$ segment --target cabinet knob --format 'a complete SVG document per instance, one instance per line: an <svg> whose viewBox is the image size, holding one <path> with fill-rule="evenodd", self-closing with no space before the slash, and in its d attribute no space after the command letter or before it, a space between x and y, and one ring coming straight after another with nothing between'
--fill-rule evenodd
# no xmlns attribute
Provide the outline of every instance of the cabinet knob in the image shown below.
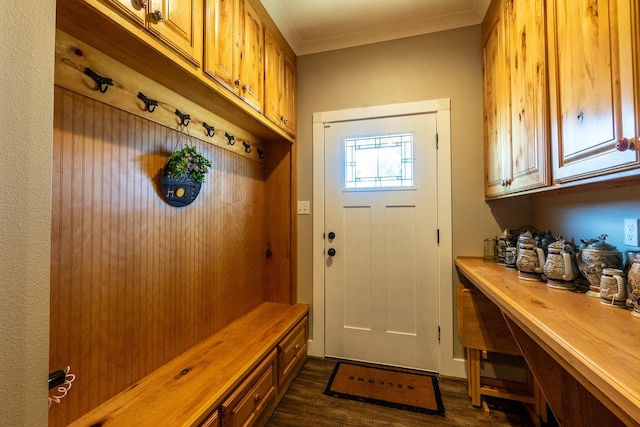
<svg viewBox="0 0 640 427"><path fill-rule="evenodd" d="M618 151L623 152L627 150L630 150L635 151L636 147L635 143L633 139L630 140L626 138L622 138L617 141L615 146Z"/></svg>
<svg viewBox="0 0 640 427"><path fill-rule="evenodd" d="M255 399L254 397L255 402L259 402L261 400L261 396L260 394L256 394Z"/></svg>
<svg viewBox="0 0 640 427"><path fill-rule="evenodd" d="M240 86L242 82L240 81L242 80L238 79L234 81L234 83L236 86Z"/></svg>
<svg viewBox="0 0 640 427"><path fill-rule="evenodd" d="M286 125L288 125L289 124L289 120L284 117L285 116L281 116L280 120Z"/></svg>
<svg viewBox="0 0 640 427"><path fill-rule="evenodd" d="M300 349L300 345L298 344L296 344L295 347L294 347L296 351Z"/></svg>
<svg viewBox="0 0 640 427"><path fill-rule="evenodd" d="M139 7L143 9L146 9L147 5L147 0L135 0L135 4L136 2L138 6Z"/></svg>
<svg viewBox="0 0 640 427"><path fill-rule="evenodd" d="M249 86L247 84L243 84L242 87L243 92L247 92L249 90Z"/></svg>
<svg viewBox="0 0 640 427"><path fill-rule="evenodd" d="M332 257L336 255L336 250L333 248L329 248L327 252L330 257Z"/></svg>
<svg viewBox="0 0 640 427"><path fill-rule="evenodd" d="M157 10L155 10L152 15L153 15L154 19L159 23L163 21L163 15L161 11Z"/></svg>

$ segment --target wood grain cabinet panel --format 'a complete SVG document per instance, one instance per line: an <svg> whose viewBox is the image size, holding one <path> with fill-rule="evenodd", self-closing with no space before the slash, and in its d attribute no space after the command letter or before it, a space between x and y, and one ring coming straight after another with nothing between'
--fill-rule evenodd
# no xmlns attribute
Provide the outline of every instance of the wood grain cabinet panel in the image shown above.
<svg viewBox="0 0 640 427"><path fill-rule="evenodd" d="M199 67L202 48L202 0L146 0L149 6L147 18L147 28L151 33L182 55L193 64Z"/></svg>
<svg viewBox="0 0 640 427"><path fill-rule="evenodd" d="M249 1L243 0L207 0L205 7L206 13L204 35L204 71L205 75L217 81L258 111L263 113L264 105L264 27L261 17Z"/></svg>
<svg viewBox="0 0 640 427"><path fill-rule="evenodd" d="M239 27L240 9L240 0L205 0L204 70L204 74L216 80L237 94L235 82L238 74L239 59L238 54L242 35Z"/></svg>
<svg viewBox="0 0 640 427"><path fill-rule="evenodd" d="M560 183L638 167L639 163L638 150L617 151L616 146L618 139L626 138L637 144L638 110L638 6L634 0L602 0L595 2L556 0L547 3L550 77L551 118L553 145L553 180Z"/></svg>
<svg viewBox="0 0 640 427"><path fill-rule="evenodd" d="M545 16L542 2L531 0L505 0L492 3L483 26L484 74L485 97L484 101L485 131L485 197L491 198L549 185L548 112L545 31Z"/></svg>
<svg viewBox="0 0 640 427"><path fill-rule="evenodd" d="M288 54L286 49L276 38L271 31L265 30L265 116L289 133L290 135L295 136L296 132L296 113L295 108L296 86L296 63L295 58L292 54Z"/></svg>

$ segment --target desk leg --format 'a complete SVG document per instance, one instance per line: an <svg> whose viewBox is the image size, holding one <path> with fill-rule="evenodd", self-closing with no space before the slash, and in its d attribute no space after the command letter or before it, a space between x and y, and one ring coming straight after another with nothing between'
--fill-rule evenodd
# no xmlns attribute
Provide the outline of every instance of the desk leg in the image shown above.
<svg viewBox="0 0 640 427"><path fill-rule="evenodd" d="M624 426L625 424L616 416L599 400L568 372L550 355L543 349L525 332L506 315L504 317L525 358L530 369L540 386L546 400L560 426ZM633 425L638 421L630 420Z"/></svg>
<svg viewBox="0 0 640 427"><path fill-rule="evenodd" d="M477 407L481 406L480 383L480 350L467 348L467 356L468 384L469 394L472 404Z"/></svg>

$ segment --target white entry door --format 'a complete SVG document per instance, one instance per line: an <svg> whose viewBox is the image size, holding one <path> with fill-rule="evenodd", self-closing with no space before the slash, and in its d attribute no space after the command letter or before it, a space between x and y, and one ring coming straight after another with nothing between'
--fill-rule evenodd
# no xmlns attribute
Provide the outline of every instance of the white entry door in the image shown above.
<svg viewBox="0 0 640 427"><path fill-rule="evenodd" d="M326 356L434 371L438 370L438 315L439 287L436 274L438 265L437 176L437 146L436 113L330 123L325 126L325 344Z"/></svg>

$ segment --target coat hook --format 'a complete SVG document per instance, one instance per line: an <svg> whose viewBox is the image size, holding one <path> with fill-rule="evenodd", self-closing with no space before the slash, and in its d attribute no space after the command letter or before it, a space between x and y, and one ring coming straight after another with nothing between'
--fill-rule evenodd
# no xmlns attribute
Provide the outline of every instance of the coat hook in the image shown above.
<svg viewBox="0 0 640 427"><path fill-rule="evenodd" d="M246 154L247 153L250 153L252 151L251 148L250 144L245 141L242 142L245 149Z"/></svg>
<svg viewBox="0 0 640 427"><path fill-rule="evenodd" d="M235 137L227 132L225 132L225 135L228 140L228 145L234 145L235 143Z"/></svg>
<svg viewBox="0 0 640 427"><path fill-rule="evenodd" d="M215 130L214 126L210 126L205 122L204 121L203 126L206 130L206 132L207 136L212 137L215 135Z"/></svg>
<svg viewBox="0 0 640 427"><path fill-rule="evenodd" d="M98 85L98 89L101 93L105 93L109 86L113 86L113 82L111 78L101 76L94 71L90 68L86 67L85 70L85 74L93 79Z"/></svg>
<svg viewBox="0 0 640 427"><path fill-rule="evenodd" d="M145 108L148 112L152 113L158 105L158 101L151 99L147 98L143 93L139 92L138 94L138 98L142 100L145 104Z"/></svg>
<svg viewBox="0 0 640 427"><path fill-rule="evenodd" d="M181 125L186 127L187 126L189 125L190 117L190 115L188 114L181 113L180 111L176 109L175 114L179 116L181 120Z"/></svg>
<svg viewBox="0 0 640 427"><path fill-rule="evenodd" d="M264 159L265 158L265 154L264 151L258 148L257 151L258 154L260 159Z"/></svg>

